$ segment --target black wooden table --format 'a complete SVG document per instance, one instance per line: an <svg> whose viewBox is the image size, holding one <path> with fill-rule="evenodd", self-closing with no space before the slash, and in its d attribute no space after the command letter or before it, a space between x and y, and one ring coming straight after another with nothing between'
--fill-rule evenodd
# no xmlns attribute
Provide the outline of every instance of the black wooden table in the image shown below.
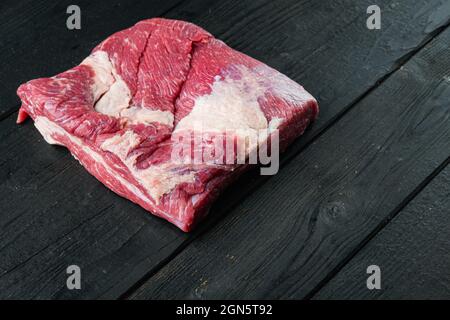
<svg viewBox="0 0 450 320"><path fill-rule="evenodd" d="M450 16L450 0L397 1L393 0L316 1L300 0L216 1L212 0L90 1L5 0L0 3L0 157L0 298L190 298L195 299L226 298L450 298ZM319 100L321 111L319 120L282 155L280 172L273 177L260 177L256 171L248 173L219 199L206 222L190 234L186 234L110 191L88 174L65 149L47 145L29 120L22 127L15 124L19 102L15 92L19 84L33 78L53 75L78 64L104 37L154 15L191 21L203 27L233 47L274 67L302 84ZM71 3L81 7L81 30L68 30L66 9ZM368 5L381 7L381 30L369 30L366 25ZM78 265L81 269L81 290L67 290L68 265ZM366 269L371 265L379 266L381 274L381 289L368 290Z"/></svg>

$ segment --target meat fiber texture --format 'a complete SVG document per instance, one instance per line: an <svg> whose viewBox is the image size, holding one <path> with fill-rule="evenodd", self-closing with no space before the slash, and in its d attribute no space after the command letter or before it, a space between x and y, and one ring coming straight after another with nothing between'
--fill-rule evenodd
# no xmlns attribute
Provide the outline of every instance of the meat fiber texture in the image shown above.
<svg viewBox="0 0 450 320"><path fill-rule="evenodd" d="M256 60L229 47L198 26L182 21L155 18L142 21L132 27L114 34L99 44L81 64L56 76L32 80L19 87L18 94L22 101L18 119L19 124L31 115L35 125L48 143L65 146L91 174L116 193L138 204L155 215L166 219L184 231L190 231L206 214L210 206L221 190L247 168L248 164L211 161L173 161L174 136L188 132L191 137L201 133L200 145L193 148L206 148L211 143L203 134L230 136L236 141L246 141L241 133L267 129L267 139L277 130L281 150L301 134L318 113L317 101L304 88L284 75Z"/></svg>

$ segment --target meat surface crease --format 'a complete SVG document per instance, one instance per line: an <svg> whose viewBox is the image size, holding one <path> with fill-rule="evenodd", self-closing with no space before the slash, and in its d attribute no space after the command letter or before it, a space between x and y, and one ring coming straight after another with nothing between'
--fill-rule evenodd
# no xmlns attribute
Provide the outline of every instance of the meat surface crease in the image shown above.
<svg viewBox="0 0 450 320"><path fill-rule="evenodd" d="M30 115L36 127L48 143L67 147L75 158L95 177L114 192L138 204L155 215L166 219L184 231L190 231L206 214L219 193L249 167L249 158L260 150L275 146L282 150L304 131L318 114L318 103L304 88L281 73L254 59L229 47L198 26L187 22L160 18L142 21L127 29L114 34L99 44L78 66L52 77L32 80L18 87L18 94L22 102L17 122L21 123ZM272 155L279 150L271 148Z"/></svg>

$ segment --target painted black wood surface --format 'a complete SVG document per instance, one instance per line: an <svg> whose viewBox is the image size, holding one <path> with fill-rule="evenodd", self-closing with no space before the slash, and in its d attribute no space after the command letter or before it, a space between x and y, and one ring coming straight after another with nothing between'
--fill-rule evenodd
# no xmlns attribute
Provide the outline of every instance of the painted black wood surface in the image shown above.
<svg viewBox="0 0 450 320"><path fill-rule="evenodd" d="M82 31L68 31L65 26L67 2L29 1L0 3L0 56L7 62L0 73L0 151L2 155L0 191L0 298L74 298L163 297L187 296L195 298L214 297L308 297L326 282L369 234L377 232L385 220L427 182L448 154L448 92L444 78L449 76L448 39L446 32L422 51L429 41L448 26L450 1L416 1L412 3L381 1L383 23L381 31L370 31L365 27L366 9L372 1L228 1L195 0L191 1L77 1L82 10ZM14 91L20 83L34 77L52 75L79 63L101 39L144 18L160 15L191 21L205 28L232 46L278 69L302 84L320 100L321 116L311 129L290 148L282 158L283 167L277 176L267 179L250 172L218 201L204 225L191 234L184 234L167 223L149 215L142 209L115 195L86 173L65 149L46 145L29 120L24 126L16 126L14 120L19 103ZM67 291L65 268L71 264L78 264L83 272L83 288L79 291ZM270 279L265 276L275 270ZM412 57L411 62L401 68Z"/></svg>
<svg viewBox="0 0 450 320"><path fill-rule="evenodd" d="M448 166L414 199L380 232L335 276L314 298L319 299L449 299L450 259L449 243L450 223L449 217L450 199L450 166ZM366 267L377 263L381 271L381 290L367 290L366 281Z"/></svg>

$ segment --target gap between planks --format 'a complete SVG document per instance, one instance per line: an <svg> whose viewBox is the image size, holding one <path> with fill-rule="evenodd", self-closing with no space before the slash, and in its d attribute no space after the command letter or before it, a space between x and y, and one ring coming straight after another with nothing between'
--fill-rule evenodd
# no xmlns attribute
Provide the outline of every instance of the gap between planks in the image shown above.
<svg viewBox="0 0 450 320"><path fill-rule="evenodd" d="M450 156L444 161L428 176L399 204L395 209L391 211L387 217L379 223L369 235L361 241L357 247L339 264L328 274L318 284L310 293L305 296L305 300L310 300L341 271L358 253L362 249L381 231L413 200L433 181L435 177L441 173L450 163Z"/></svg>

